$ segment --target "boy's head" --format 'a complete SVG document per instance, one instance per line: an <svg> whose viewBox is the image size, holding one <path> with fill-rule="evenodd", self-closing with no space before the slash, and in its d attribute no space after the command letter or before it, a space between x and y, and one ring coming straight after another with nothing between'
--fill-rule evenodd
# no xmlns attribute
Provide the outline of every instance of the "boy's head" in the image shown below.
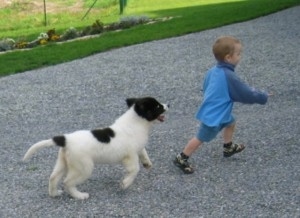
<svg viewBox="0 0 300 218"><path fill-rule="evenodd" d="M242 45L240 40L234 37L230 36L221 36L223 37L219 37L215 42L213 46L213 53L216 59L221 62L226 62L235 65L237 65L241 58Z"/></svg>

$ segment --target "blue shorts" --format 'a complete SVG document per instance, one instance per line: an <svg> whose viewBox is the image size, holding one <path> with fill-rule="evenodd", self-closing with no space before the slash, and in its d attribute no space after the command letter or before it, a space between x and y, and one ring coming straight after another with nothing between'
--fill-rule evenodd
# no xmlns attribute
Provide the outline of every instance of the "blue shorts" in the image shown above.
<svg viewBox="0 0 300 218"><path fill-rule="evenodd" d="M235 123L235 119L233 117L232 120L229 122L222 124L218 125L220 126L212 127L208 126L203 123L202 122L199 128L198 132L196 136L196 138L202 142L208 142L214 139L221 130L226 127L229 126L233 125Z"/></svg>

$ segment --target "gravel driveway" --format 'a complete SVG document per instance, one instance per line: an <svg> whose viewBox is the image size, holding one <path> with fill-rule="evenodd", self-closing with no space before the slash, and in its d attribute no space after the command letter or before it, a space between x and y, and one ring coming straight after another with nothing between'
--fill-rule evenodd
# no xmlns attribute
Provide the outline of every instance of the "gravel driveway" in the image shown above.
<svg viewBox="0 0 300 218"><path fill-rule="evenodd" d="M0 170L0 217L43 217L231 217L300 217L300 149L299 145L300 85L300 7L298 6L258 19L179 37L156 41L113 50L70 62L11 76L0 78L0 131L1 135ZM91 194L87 201L74 200L65 194L55 199L48 196L48 179L54 165L58 149L54 147L39 151L27 164L21 161L25 152L33 143L59 134L81 129L91 129L109 125L126 110L125 98L142 96L152 95L161 101L171 105L166 121L154 127L148 146L148 153L154 165L151 170L142 169L133 185L128 190L122 191L118 184L124 173L122 166L97 166L91 178L78 188ZM244 45L243 59L237 69L238 74L249 84L275 93L266 106L236 104L234 110L238 122L235 138L236 142L243 142L248 146L243 153L227 159L222 157L222 140L220 136L210 143L206 144L190 159L196 167L196 172L191 175L183 175L172 163L175 154L181 150L189 138L195 134L198 123L193 117L201 100L201 89L204 74L215 62L211 52L211 47L217 36L231 34L241 39Z"/></svg>

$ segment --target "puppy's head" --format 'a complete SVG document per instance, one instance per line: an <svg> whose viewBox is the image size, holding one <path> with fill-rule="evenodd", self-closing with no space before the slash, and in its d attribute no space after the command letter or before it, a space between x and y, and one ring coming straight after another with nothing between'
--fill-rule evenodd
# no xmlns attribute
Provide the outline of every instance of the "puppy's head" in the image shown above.
<svg viewBox="0 0 300 218"><path fill-rule="evenodd" d="M126 99L126 100L128 107L134 107L135 112L141 117L149 121L151 121L158 120L162 122L164 121L164 117L163 113L168 110L169 106L166 104L162 104L158 102L155 98L150 97L147 97L143 98L130 98Z"/></svg>

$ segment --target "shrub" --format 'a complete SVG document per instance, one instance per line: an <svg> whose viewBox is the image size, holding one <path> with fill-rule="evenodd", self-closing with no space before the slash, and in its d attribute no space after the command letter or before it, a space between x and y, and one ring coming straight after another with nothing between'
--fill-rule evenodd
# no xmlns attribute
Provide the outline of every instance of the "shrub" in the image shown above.
<svg viewBox="0 0 300 218"><path fill-rule="evenodd" d="M6 51L14 49L15 43L16 42L12 39L9 38L2 40L0 42L0 52L2 51Z"/></svg>

